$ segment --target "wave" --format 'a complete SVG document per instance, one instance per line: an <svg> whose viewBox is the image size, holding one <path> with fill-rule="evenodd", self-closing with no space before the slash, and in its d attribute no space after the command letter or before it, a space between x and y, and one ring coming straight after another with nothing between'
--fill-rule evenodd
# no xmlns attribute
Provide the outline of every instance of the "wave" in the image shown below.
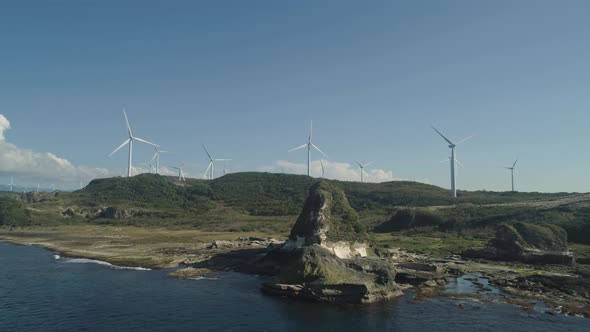
<svg viewBox="0 0 590 332"><path fill-rule="evenodd" d="M205 277L200 276L196 277L186 278L189 280L218 280L221 278L213 277Z"/></svg>
<svg viewBox="0 0 590 332"><path fill-rule="evenodd" d="M143 271L150 271L151 269L150 268L138 267L120 266L116 265L103 261L91 259L81 258L68 258L64 259L65 264L66 263L73 263L92 264L96 264L108 267L114 269L134 270ZM61 255L54 255L54 258L57 260L61 259Z"/></svg>

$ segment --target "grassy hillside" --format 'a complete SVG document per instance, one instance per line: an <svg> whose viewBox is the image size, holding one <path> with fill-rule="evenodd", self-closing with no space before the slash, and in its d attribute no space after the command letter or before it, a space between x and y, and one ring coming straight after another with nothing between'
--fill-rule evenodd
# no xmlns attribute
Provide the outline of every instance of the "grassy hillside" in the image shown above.
<svg viewBox="0 0 590 332"><path fill-rule="evenodd" d="M111 178L94 180L84 189L69 193L46 193L17 195L26 205L33 223L98 223L171 226L176 225L189 225L203 229L252 231L265 228L273 232L288 231L301 211L310 186L319 180L310 177L299 175L246 172L229 174L211 181L191 179L187 182L179 183L176 178L150 174L144 174L129 178ZM381 227L381 231L403 230L428 227L445 232L460 232L464 230L489 228L503 222L512 223L519 221L552 223L559 225L568 231L570 240L585 242L590 241L590 203L552 203L578 196L565 193L548 194L536 193L488 192L483 191L473 192L459 191L455 206L446 189L416 182L398 181L376 184L327 180L330 184L343 190L352 206L359 214L361 222L371 229L387 220L388 224ZM396 217L396 212L409 208L423 212L401 214ZM2 200L0 207L8 204Z"/></svg>

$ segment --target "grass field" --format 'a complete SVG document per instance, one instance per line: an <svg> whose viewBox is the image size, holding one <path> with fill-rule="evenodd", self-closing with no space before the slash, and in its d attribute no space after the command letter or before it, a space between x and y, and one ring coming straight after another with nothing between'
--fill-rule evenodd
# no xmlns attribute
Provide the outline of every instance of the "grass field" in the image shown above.
<svg viewBox="0 0 590 332"><path fill-rule="evenodd" d="M115 226L102 226L92 225L74 226L68 225L52 227L30 227L14 230L7 228L0 228L0 240L25 245L37 245L58 251L65 256L80 257L102 260L118 265L147 267L154 268L169 268L176 267L181 261L198 259L206 252L205 247L215 240L235 240L241 237L272 237L278 239L284 239L284 235L255 232L208 232L192 229L177 229L153 227Z"/></svg>

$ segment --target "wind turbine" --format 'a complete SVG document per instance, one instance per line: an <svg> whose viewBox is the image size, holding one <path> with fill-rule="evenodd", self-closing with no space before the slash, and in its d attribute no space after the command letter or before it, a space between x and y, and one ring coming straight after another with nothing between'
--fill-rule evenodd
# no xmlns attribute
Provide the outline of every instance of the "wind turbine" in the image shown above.
<svg viewBox="0 0 590 332"><path fill-rule="evenodd" d="M513 164L512 167L505 167L505 168L510 170L511 172L511 178L512 192L515 192L514 185L514 176L515 166L517 163L518 159L516 159Z"/></svg>
<svg viewBox="0 0 590 332"><path fill-rule="evenodd" d="M362 164L358 161L355 162L359 165L361 177L361 183L363 182L363 178L364 168L371 164L373 162L369 162L365 164Z"/></svg>
<svg viewBox="0 0 590 332"><path fill-rule="evenodd" d="M38 182L36 192L39 193L40 188L40 184Z"/></svg>
<svg viewBox="0 0 590 332"><path fill-rule="evenodd" d="M223 175L225 175L229 172L226 166L226 161L224 161L223 164Z"/></svg>
<svg viewBox="0 0 590 332"><path fill-rule="evenodd" d="M178 171L178 181L181 182L186 181L183 170L184 165L182 165L179 167L170 166L171 168L179 170Z"/></svg>
<svg viewBox="0 0 590 332"><path fill-rule="evenodd" d="M290 152L301 149L307 147L307 175L310 176L311 153L311 151L312 147L322 154L327 160L328 158L317 146L312 143L312 122L310 122L310 132L308 137L308 141L307 143L292 149L287 152Z"/></svg>
<svg viewBox="0 0 590 332"><path fill-rule="evenodd" d="M214 162L219 161L231 161L231 159L217 159L213 158L209 152L206 148L204 144L202 146L208 157L210 161L208 166L204 174L205 178L207 176L207 172L209 172L209 180L212 180L214 176Z"/></svg>
<svg viewBox="0 0 590 332"><path fill-rule="evenodd" d="M13 191L13 187L15 186L13 179L13 177L11 177L11 181L9 185L11 193Z"/></svg>
<svg viewBox="0 0 590 332"><path fill-rule="evenodd" d="M155 173L158 174L159 174L160 166L160 154L163 153L168 153L168 151L166 151L160 150L158 146L154 146L155 152L149 164L152 166L152 165L155 159L156 163L155 168Z"/></svg>
<svg viewBox="0 0 590 332"><path fill-rule="evenodd" d="M451 155L449 159L450 160L451 180L451 193L453 198L457 198L456 191L456 186L455 165L458 162L456 158L456 154L455 149L457 145L462 143L471 138L473 136L469 136L460 141L456 144L451 141L433 126L430 127L441 136L449 145L448 147L451 149Z"/></svg>
<svg viewBox="0 0 590 332"><path fill-rule="evenodd" d="M129 137L117 148L108 156L110 157L126 145L129 145L128 162L128 169L127 176L131 178L132 164L132 155L133 141L136 141L151 145L155 147L160 147L155 144L141 138L133 136L131 128L129 124L128 118L125 110L123 111L125 119Z"/></svg>
<svg viewBox="0 0 590 332"><path fill-rule="evenodd" d="M322 172L322 174L321 178L324 178L325 170L324 165L322 159L320 159L320 163Z"/></svg>

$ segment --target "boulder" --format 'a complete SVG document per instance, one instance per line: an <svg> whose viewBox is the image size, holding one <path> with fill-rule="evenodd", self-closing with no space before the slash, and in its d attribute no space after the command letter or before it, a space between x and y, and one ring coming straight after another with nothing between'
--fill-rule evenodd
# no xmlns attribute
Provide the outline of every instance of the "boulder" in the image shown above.
<svg viewBox="0 0 590 332"><path fill-rule="evenodd" d="M574 263L574 257L572 253L568 251L567 242L567 232L558 226L550 224L534 224L519 222L511 225L503 224L497 228L495 236L483 250L469 250L464 253L464 256L509 261L519 261L527 263L540 264L570 264Z"/></svg>
<svg viewBox="0 0 590 332"><path fill-rule="evenodd" d="M107 207L107 208L103 210L100 216L100 217L110 219L114 219L118 220L127 218L132 216L133 215L131 211L122 209L117 207Z"/></svg>
<svg viewBox="0 0 590 332"><path fill-rule="evenodd" d="M321 302L358 304L382 301L401 294L395 282L395 272L392 265L379 259L362 258L349 260L342 260L324 247L317 245L311 245L289 251L280 251L281 258L276 261L282 261L279 271L277 284L267 284L262 288L265 293L294 297Z"/></svg>

